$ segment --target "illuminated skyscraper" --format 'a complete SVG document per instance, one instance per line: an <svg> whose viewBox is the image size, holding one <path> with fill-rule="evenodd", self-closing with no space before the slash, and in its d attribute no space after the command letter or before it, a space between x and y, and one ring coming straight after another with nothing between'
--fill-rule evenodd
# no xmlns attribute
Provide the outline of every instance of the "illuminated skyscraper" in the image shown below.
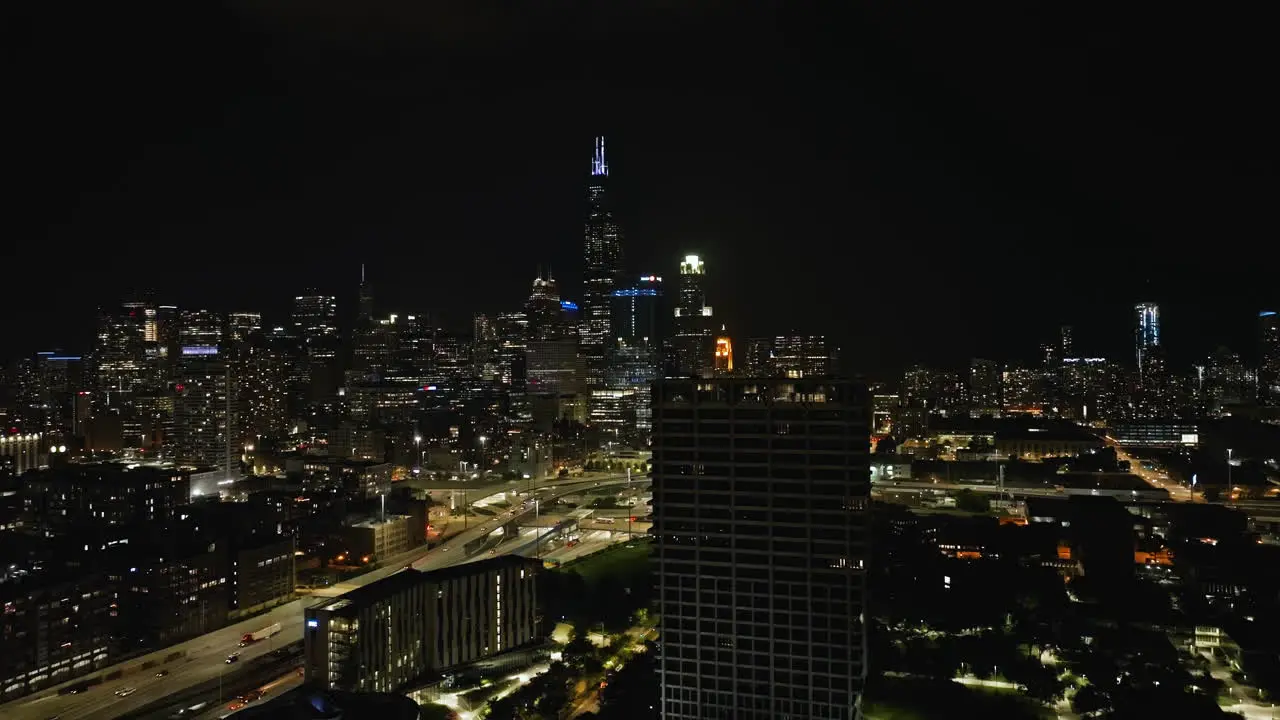
<svg viewBox="0 0 1280 720"><path fill-rule="evenodd" d="M1140 373L1144 372L1144 359L1154 348L1158 348L1161 344L1159 307L1154 303L1140 303L1135 306L1135 347L1137 367Z"/></svg>
<svg viewBox="0 0 1280 720"><path fill-rule="evenodd" d="M308 345L322 345L338 335L336 297L312 293L295 297L292 317L295 336Z"/></svg>
<svg viewBox="0 0 1280 720"><path fill-rule="evenodd" d="M145 305L141 303L125 303L119 311L101 311L96 340L92 357L95 370L95 404L101 407L120 407L128 404L128 399L141 388L147 377L146 356L146 328Z"/></svg>
<svg viewBox="0 0 1280 720"><path fill-rule="evenodd" d="M238 458L240 453L239 406L238 388L233 373L232 359L221 339L219 316L207 310L184 311L179 334L183 342L176 370L174 412L175 458L178 463L196 467L220 469L227 478L238 477Z"/></svg>
<svg viewBox="0 0 1280 720"><path fill-rule="evenodd" d="M1260 357L1258 375L1258 396L1260 404L1271 406L1280 406L1280 314L1274 311L1264 311L1259 314L1259 343Z"/></svg>
<svg viewBox="0 0 1280 720"><path fill-rule="evenodd" d="M775 337L772 344L772 376L793 378L816 377L835 374L838 357L838 349L830 343L825 335L801 335L795 334Z"/></svg>
<svg viewBox="0 0 1280 720"><path fill-rule="evenodd" d="M605 156L604 137L597 137L587 192L587 209L584 238L584 273L583 296L579 329L581 350L586 364L586 381L589 388L604 387L608 353L614 337L611 320L611 301L620 273L622 258L620 232L613 215L611 199L608 192L609 171Z"/></svg>
<svg viewBox="0 0 1280 720"><path fill-rule="evenodd" d="M680 266L679 294L674 312L674 334L671 339L673 367L668 369L668 376L684 376L705 377L710 375L713 368L715 343L711 328L712 308L706 305L704 284L706 271L705 265L699 255L686 255Z"/></svg>
<svg viewBox="0 0 1280 720"><path fill-rule="evenodd" d="M716 340L714 359L714 371L716 375L725 375L732 374L734 369L733 359L732 342L730 337L726 334L727 330L722 325L721 334Z"/></svg>
<svg viewBox="0 0 1280 720"><path fill-rule="evenodd" d="M293 314L293 336L297 345L297 361L291 382L294 408L301 408L306 402L318 400L328 396L338 384L337 358L339 341L336 297L311 292L294 298Z"/></svg>

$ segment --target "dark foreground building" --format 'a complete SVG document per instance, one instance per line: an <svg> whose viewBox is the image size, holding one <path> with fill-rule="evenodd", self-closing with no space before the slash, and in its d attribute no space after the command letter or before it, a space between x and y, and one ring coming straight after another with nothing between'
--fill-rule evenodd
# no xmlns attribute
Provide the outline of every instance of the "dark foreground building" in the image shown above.
<svg viewBox="0 0 1280 720"><path fill-rule="evenodd" d="M854 717L865 674L864 605L869 493L867 393L861 384L831 379L721 379L664 380L654 386L653 494L656 571L661 607L661 650L658 658L663 719L806 719Z"/></svg>
<svg viewBox="0 0 1280 720"><path fill-rule="evenodd" d="M438 673L531 644L540 638L537 585L538 561L507 555L425 573L408 569L304 610L305 673L308 683L320 688L366 692L396 692L411 683Z"/></svg>

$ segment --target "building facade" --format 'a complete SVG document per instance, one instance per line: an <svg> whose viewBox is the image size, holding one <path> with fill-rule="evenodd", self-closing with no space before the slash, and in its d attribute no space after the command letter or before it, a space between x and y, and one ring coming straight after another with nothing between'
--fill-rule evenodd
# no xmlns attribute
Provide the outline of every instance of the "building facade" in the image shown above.
<svg viewBox="0 0 1280 720"><path fill-rule="evenodd" d="M866 389L859 384L831 379L667 379L654 385L653 497L656 570L663 642L658 661L663 719L720 717L747 718L854 718L865 676L864 604L868 533L869 475Z"/></svg>
<svg viewBox="0 0 1280 720"><path fill-rule="evenodd" d="M538 562L511 554L425 573L409 569L304 610L305 673L307 681L325 689L365 692L394 692L433 673L462 666L534 643L540 639L537 581Z"/></svg>

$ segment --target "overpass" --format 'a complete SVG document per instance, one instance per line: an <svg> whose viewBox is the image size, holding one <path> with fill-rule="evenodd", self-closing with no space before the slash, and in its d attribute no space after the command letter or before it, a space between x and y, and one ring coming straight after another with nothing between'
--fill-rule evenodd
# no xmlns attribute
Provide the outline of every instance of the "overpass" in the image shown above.
<svg viewBox="0 0 1280 720"><path fill-rule="evenodd" d="M964 490L987 494L997 494L1002 491L997 485L978 483L896 481L872 481L872 492L881 494L894 492L907 493L921 493L930 491L953 492ZM1198 497L1194 504L1214 504L1242 511L1252 519L1267 522L1280 522L1280 502L1266 502L1246 501L1242 502L1218 501L1207 503ZM1005 485L1003 493L1012 497L1035 497L1066 498L1075 495L1092 495L1089 488L1031 488ZM1174 498L1166 496L1159 487L1151 490L1132 491L1118 490L1103 491L1108 495L1123 500L1133 500L1150 503L1177 502Z"/></svg>
<svg viewBox="0 0 1280 720"><path fill-rule="evenodd" d="M276 650L303 640L302 611L318 597L335 596L382 579L410 565L420 571L432 571L478 558L465 552L468 543L487 538L496 530L513 523L515 518L533 512L522 505L471 527L433 548L419 548L386 560L380 568L284 604L254 618L242 621L169 647L160 649L0 705L0 716L8 720L44 720L53 716L63 720L105 720L136 712L165 698L211 682L226 686L245 677L266 662L266 657ZM578 479L554 478L532 489L530 498L545 502L593 488L626 485L626 475ZM242 636L278 622L282 630L269 639L241 649L237 646ZM73 695L62 695L58 691L86 683L90 689ZM223 660L234 651L239 653L239 662L227 665ZM114 693L127 687L134 691L122 698ZM509 490L516 483L505 483Z"/></svg>

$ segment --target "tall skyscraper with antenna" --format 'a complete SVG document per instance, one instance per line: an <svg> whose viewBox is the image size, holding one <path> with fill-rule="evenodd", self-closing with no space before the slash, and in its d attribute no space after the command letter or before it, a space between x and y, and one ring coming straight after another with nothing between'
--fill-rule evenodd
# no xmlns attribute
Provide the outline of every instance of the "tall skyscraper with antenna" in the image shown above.
<svg viewBox="0 0 1280 720"><path fill-rule="evenodd" d="M584 278L579 330L580 351L585 361L586 385L590 390L604 387L610 346L615 334L612 329L611 314L612 296L618 284L622 262L620 230L615 220L609 189L609 169L605 155L605 140L603 136L595 138L595 146L587 188L587 202L584 239Z"/></svg>

